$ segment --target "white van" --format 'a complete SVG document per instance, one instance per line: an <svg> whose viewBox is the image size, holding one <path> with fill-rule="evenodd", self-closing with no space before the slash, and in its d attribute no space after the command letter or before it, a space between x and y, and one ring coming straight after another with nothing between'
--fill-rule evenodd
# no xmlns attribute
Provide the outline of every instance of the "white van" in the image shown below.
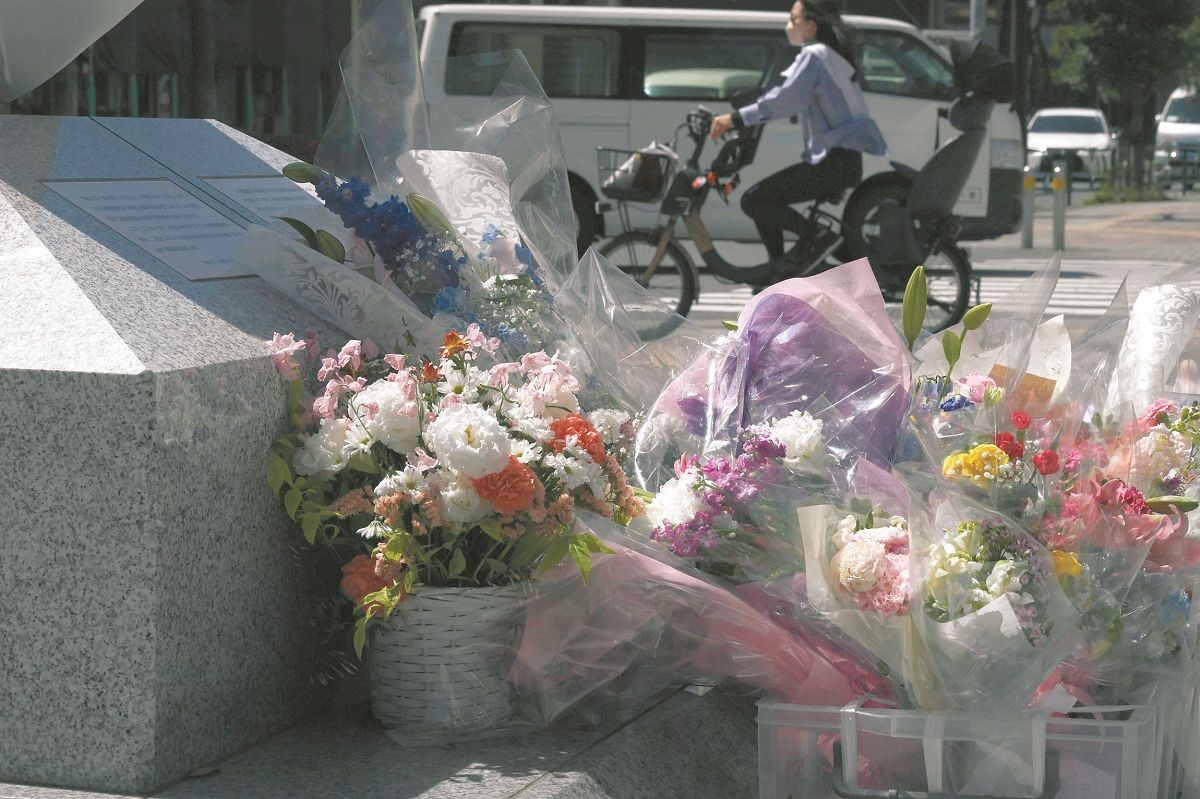
<svg viewBox="0 0 1200 799"><path fill-rule="evenodd" d="M722 113L732 95L769 88L795 56L784 35L787 13L614 7L469 5L429 5L420 12L420 55L428 104L469 108L474 97L491 95L500 75L466 65L454 56L520 49L551 99L561 135L582 242L617 232L615 214L598 214L597 148L638 149L654 140L665 141L698 103ZM847 16L862 41L862 80L870 109L889 143L892 159L919 169L943 143L958 134L942 116L955 94L951 64L944 51L911 25L884 18ZM1022 129L1016 113L1005 106L994 111L988 147L984 149L956 207L964 222L962 240L988 239L1014 231L1019 223L1021 176L1025 160ZM803 131L797 121L777 120L766 129L754 164L741 174L745 187L796 161L803 150ZM752 241L758 238L753 224L741 211L735 197L731 204L709 203L704 219L715 238ZM865 157L863 182L846 203L860 201L892 171L887 158ZM636 226L653 227L658 207L648 206L630 217Z"/></svg>

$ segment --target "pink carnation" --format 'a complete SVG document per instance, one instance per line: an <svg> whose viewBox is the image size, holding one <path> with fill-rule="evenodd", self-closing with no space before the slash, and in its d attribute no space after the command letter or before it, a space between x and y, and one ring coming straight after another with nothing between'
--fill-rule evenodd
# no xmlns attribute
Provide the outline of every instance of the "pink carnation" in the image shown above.
<svg viewBox="0 0 1200 799"><path fill-rule="evenodd" d="M859 610L878 613L886 617L907 613L911 588L909 573L909 558L907 554L887 554L883 570L871 591L853 594Z"/></svg>
<svg viewBox="0 0 1200 799"><path fill-rule="evenodd" d="M1136 420L1138 425L1145 429L1152 427L1159 424L1159 415L1164 414L1173 415L1178 411L1178 407L1173 403L1165 399L1158 399L1147 408Z"/></svg>

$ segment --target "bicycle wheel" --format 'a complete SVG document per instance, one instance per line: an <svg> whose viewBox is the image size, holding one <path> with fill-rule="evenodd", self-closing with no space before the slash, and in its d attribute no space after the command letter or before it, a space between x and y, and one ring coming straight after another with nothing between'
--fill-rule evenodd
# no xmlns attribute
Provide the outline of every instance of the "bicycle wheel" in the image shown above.
<svg viewBox="0 0 1200 799"><path fill-rule="evenodd" d="M966 253L954 243L943 243L925 261L928 303L925 328L933 332L940 331L960 322L969 305L971 284L971 265Z"/></svg>
<svg viewBox="0 0 1200 799"><path fill-rule="evenodd" d="M677 328L689 311L697 293L694 268L687 253L676 241L669 242L660 263L647 281L646 276L647 267L657 249L660 234L647 230L622 233L604 244L598 251L615 266L638 282L648 292L640 296L623 297L624 308L643 341L650 341L664 336Z"/></svg>

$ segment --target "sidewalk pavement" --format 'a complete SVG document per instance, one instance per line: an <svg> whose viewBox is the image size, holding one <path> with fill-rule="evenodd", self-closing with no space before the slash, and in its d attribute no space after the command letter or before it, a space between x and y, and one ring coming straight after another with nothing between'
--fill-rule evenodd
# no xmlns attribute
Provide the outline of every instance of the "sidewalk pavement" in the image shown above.
<svg viewBox="0 0 1200 799"><path fill-rule="evenodd" d="M1200 195L1188 195L1177 199L1157 202L1121 203L1085 206L1077 205L1067 208L1064 258L1109 261L1173 262L1200 265ZM1049 259L1054 253L1052 246L1052 210L1039 198L1035 213L1033 249L1022 249L1020 231L989 241L967 243L973 261L985 261L1015 259Z"/></svg>

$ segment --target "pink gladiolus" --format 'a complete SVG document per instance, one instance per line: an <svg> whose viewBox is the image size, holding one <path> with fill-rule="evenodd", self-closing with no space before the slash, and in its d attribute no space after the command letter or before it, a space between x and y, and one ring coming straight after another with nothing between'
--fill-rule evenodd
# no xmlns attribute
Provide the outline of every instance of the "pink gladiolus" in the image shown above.
<svg viewBox="0 0 1200 799"><path fill-rule="evenodd" d="M313 414L319 418L333 418L336 413L342 389L341 384L336 380L330 380L326 385L325 394L313 400L312 407Z"/></svg>
<svg viewBox="0 0 1200 799"><path fill-rule="evenodd" d="M356 373L361 369L363 353L362 352L362 343L358 340L350 340L343 346L342 350L338 353L337 360L338 365L343 368L348 366L351 373Z"/></svg>
<svg viewBox="0 0 1200 799"><path fill-rule="evenodd" d="M323 382L336 377L340 368L335 357L330 357L322 358L322 365L318 372L318 380Z"/></svg>

